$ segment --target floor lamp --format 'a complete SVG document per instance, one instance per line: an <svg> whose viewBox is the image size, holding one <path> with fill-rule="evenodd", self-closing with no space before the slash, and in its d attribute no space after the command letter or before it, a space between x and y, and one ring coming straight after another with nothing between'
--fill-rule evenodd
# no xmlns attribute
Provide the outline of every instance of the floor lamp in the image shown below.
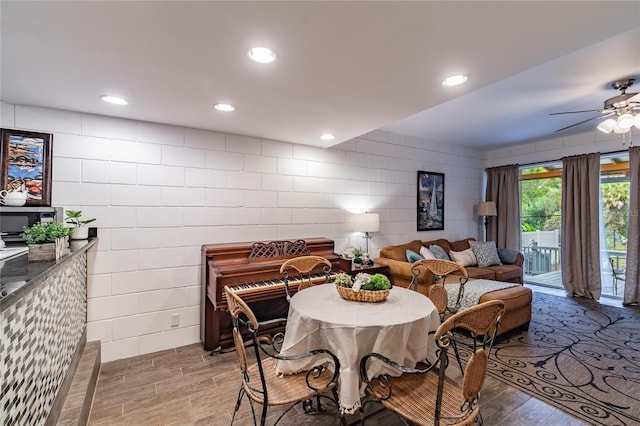
<svg viewBox="0 0 640 426"><path fill-rule="evenodd" d="M369 240L371 237L370 232L379 232L379 214L375 213L363 213L361 214L355 214L353 217L353 231L361 232L365 233L366 245L366 253L369 253Z"/></svg>
<svg viewBox="0 0 640 426"><path fill-rule="evenodd" d="M477 210L477 216L483 217L484 228L485 232L484 237L484 241L487 241L488 224L487 217L492 215L493 217L497 216L497 210L495 202L491 201L482 202L478 203Z"/></svg>

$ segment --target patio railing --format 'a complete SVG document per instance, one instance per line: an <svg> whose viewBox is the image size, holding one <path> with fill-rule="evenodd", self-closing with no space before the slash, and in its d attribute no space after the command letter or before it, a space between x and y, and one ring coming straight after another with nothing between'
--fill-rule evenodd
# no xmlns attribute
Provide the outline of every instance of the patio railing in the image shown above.
<svg viewBox="0 0 640 426"><path fill-rule="evenodd" d="M560 267L560 247L551 247L539 246L534 241L530 245L522 248L522 252L524 256L524 271L525 275L536 275L556 271L558 271Z"/></svg>
<svg viewBox="0 0 640 426"><path fill-rule="evenodd" d="M524 256L524 275L537 275L561 270L560 269L560 247L554 247L538 246L534 241L529 245L521 249ZM623 270L626 265L626 252L622 251L613 251L607 251L608 258L612 259L613 267L619 270Z"/></svg>

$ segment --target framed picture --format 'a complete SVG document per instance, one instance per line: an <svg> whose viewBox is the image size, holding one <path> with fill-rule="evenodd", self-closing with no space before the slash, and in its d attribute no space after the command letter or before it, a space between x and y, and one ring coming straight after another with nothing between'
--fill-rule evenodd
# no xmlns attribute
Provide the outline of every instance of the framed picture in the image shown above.
<svg viewBox="0 0 640 426"><path fill-rule="evenodd" d="M1 167L0 174L0 188L9 191L22 191L27 197L26 205L37 206L51 206L51 179L52 173L51 169L52 159L52 134L6 129L1 129L2 142L0 148Z"/></svg>
<svg viewBox="0 0 640 426"><path fill-rule="evenodd" d="M417 231L444 230L444 174L440 173L422 171L418 171L417 188Z"/></svg>

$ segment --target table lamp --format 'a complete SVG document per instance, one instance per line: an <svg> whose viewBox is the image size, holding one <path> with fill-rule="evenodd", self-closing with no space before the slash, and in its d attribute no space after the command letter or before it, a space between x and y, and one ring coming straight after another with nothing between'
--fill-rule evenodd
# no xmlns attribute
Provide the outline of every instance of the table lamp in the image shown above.
<svg viewBox="0 0 640 426"><path fill-rule="evenodd" d="M370 232L378 232L380 227L379 218L379 214L375 213L363 213L353 215L352 221L353 225L353 231L362 232L365 234L366 244L366 253L369 253L369 240L371 237Z"/></svg>

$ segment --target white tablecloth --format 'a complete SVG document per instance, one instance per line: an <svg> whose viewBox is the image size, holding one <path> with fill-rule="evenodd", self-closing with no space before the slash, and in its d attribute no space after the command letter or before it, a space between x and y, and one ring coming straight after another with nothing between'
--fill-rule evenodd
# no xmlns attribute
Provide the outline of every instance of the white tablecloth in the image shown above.
<svg viewBox="0 0 640 426"><path fill-rule="evenodd" d="M298 292L291 300L282 351L282 355L293 355L322 348L332 351L340 360L340 383L339 392L341 409L345 412L352 413L360 406L360 399L364 394L364 388L359 379L359 361L362 356L372 352L378 352L403 365L412 367L419 361L427 360L434 361L436 346L434 339L428 332L437 329L440 323L439 316L432 302L422 294L399 287L393 287L386 302L371 303L348 301L341 298L332 284L323 284ZM315 363L307 361L281 361L278 365L278 373L289 374L308 368ZM368 371L371 376L381 371Z"/></svg>

